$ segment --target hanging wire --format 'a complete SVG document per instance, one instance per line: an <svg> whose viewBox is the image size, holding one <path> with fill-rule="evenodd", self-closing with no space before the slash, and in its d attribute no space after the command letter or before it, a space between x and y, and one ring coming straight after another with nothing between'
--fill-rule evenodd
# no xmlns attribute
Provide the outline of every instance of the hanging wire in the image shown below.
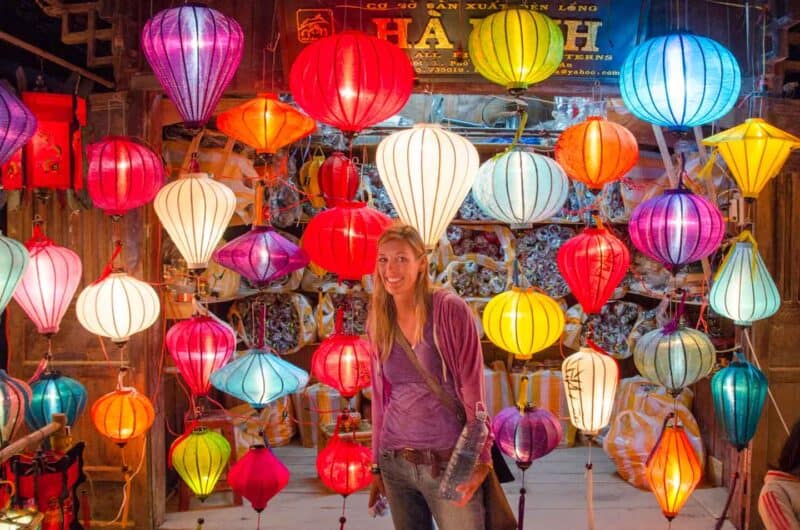
<svg viewBox="0 0 800 530"><path fill-rule="evenodd" d="M779 407L770 386L768 385L767 389L769 397L772 403L784 429L787 435L790 435L790 430L782 412ZM761 366L759 362L754 348L749 335L749 328L744 328L742 333L744 337L757 368L761 371Z"/></svg>

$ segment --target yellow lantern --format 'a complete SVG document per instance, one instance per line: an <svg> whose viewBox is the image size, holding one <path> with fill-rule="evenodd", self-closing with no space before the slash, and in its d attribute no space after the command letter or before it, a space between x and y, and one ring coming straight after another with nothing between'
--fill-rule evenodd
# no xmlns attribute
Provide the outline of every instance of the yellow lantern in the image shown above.
<svg viewBox="0 0 800 530"><path fill-rule="evenodd" d="M557 302L545 294L530 289L522 289L515 286L510 290L497 295L490 300L484 309L482 320L486 336L496 345L522 359L526 359L551 345L559 339L563 331L565 323L563 311Z"/></svg>
<svg viewBox="0 0 800 530"><path fill-rule="evenodd" d="M505 86L511 94L521 93L530 85L547 79L555 72L561 63L564 49L564 39L562 31L552 19L541 13L523 8L514 8L503 10L490 15L474 26L468 39L469 55L477 72L492 82Z"/></svg>
<svg viewBox="0 0 800 530"><path fill-rule="evenodd" d="M715 146L727 165L742 193L745 198L756 198L768 181L780 171L792 150L800 147L800 138L794 136L769 124L761 118L751 118L739 125L702 140L704 145Z"/></svg>
<svg viewBox="0 0 800 530"><path fill-rule="evenodd" d="M203 501L212 493L222 473L226 467L231 453L231 447L227 440L219 433L201 427L195 429L187 435L182 436L175 440L170 449L170 459L171 463L180 476L199 499Z"/></svg>

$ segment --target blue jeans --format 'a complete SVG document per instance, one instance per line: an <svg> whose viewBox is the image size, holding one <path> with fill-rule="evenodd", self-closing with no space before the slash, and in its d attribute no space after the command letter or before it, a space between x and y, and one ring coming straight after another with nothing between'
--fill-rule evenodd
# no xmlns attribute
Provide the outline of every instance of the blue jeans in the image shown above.
<svg viewBox="0 0 800 530"><path fill-rule="evenodd" d="M483 523L485 518L482 488L479 487L465 507L458 506L452 501L442 498L438 491L443 472L435 479L431 477L431 465L415 465L390 451L382 451L379 460L382 479L385 489L395 530L433 530L433 519L439 530L486 530Z"/></svg>

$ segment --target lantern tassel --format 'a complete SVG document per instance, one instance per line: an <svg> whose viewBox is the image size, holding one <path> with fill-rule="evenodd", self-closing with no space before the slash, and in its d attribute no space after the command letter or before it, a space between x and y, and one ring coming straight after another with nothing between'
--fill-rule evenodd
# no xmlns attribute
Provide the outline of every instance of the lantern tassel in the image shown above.
<svg viewBox="0 0 800 530"><path fill-rule="evenodd" d="M519 396L516 404L521 414L523 413L528 401L527 397L528 393L527 388L528 388L529 380L527 374L523 374L523 376L521 379L519 391ZM524 478L524 471L523 476Z"/></svg>
<svg viewBox="0 0 800 530"><path fill-rule="evenodd" d="M588 530L594 530L595 528L593 506L593 465L591 461L591 438L589 442L587 462L585 466L586 470L587 490L587 504L588 526Z"/></svg>
<svg viewBox="0 0 800 530"><path fill-rule="evenodd" d="M523 530L524 525L523 524L524 517L525 499L526 494L525 481L525 470L522 470L522 485L520 489L520 495L518 507L518 523L517 530Z"/></svg>
<svg viewBox="0 0 800 530"><path fill-rule="evenodd" d="M520 118L520 122L516 132L513 140L507 151L513 150L518 144L524 131L527 122L528 116L527 112L525 110L519 109Z"/></svg>
<svg viewBox="0 0 800 530"><path fill-rule="evenodd" d="M345 513L346 505L346 496L343 496L342 509L342 514L340 518L339 517L340 526L340 530L344 530L346 521Z"/></svg>
<svg viewBox="0 0 800 530"><path fill-rule="evenodd" d="M719 154L718 149L714 149L707 161L697 175L699 180L702 180L710 177L717 158Z"/></svg>

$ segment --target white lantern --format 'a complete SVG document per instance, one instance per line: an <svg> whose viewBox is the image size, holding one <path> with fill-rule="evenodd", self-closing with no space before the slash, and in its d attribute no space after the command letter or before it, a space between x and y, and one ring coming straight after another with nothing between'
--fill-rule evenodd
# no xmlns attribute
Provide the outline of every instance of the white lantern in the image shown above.
<svg viewBox="0 0 800 530"><path fill-rule="evenodd" d="M205 269L213 252L227 227L236 206L236 198L230 188L214 180L207 173L189 173L183 177L162 187L156 196L154 202L154 208L161 222L185 260L189 269Z"/></svg>
<svg viewBox="0 0 800 530"><path fill-rule="evenodd" d="M477 150L467 139L443 129L437 124L418 124L411 129L393 133L379 143L376 154L376 163L381 180L401 220L417 229L428 248L433 248L465 199L475 178L479 162Z"/></svg>
<svg viewBox="0 0 800 530"><path fill-rule="evenodd" d="M609 423L614 403L619 376L619 369L615 360L590 348L582 347L579 351L567 357L562 364L562 379L565 391L571 422L577 428L590 435L595 435Z"/></svg>
<svg viewBox="0 0 800 530"><path fill-rule="evenodd" d="M119 344L127 342L130 336L146 329L155 323L160 313L160 303L158 293L148 284L134 278L123 271L112 273L103 279L86 287L79 295L76 306L77 318L81 325L90 332L108 338Z"/></svg>
<svg viewBox="0 0 800 530"><path fill-rule="evenodd" d="M473 196L484 213L497 220L511 224L527 224L547 220L559 211L567 199L569 189L568 178L564 171L556 161L549 157L515 148L485 162L481 165L473 185Z"/></svg>
<svg viewBox="0 0 800 530"><path fill-rule="evenodd" d="M638 341L634 349L634 360L637 370L647 379L666 388L673 397L679 395L683 388L710 374L716 361L716 349L706 334L695 329L685 327L673 321L663 327L644 334Z"/></svg>

